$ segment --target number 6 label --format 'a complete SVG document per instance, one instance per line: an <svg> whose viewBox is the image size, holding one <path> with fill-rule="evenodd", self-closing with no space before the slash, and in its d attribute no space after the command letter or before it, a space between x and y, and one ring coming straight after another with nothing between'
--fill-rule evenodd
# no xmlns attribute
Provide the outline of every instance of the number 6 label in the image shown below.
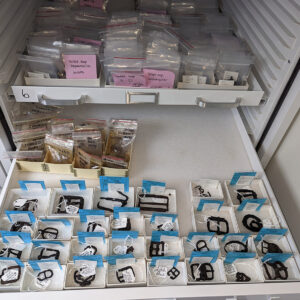
<svg viewBox="0 0 300 300"><path fill-rule="evenodd" d="M25 87L20 87L14 86L13 88L12 86L13 92L17 102L38 102L38 98L34 89L29 88Z"/></svg>

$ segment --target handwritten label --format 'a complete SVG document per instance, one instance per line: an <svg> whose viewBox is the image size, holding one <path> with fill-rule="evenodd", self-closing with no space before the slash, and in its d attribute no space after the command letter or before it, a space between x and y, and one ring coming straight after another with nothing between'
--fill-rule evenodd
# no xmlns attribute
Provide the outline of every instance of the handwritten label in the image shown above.
<svg viewBox="0 0 300 300"><path fill-rule="evenodd" d="M79 43L83 44L90 45L100 46L102 43L102 42L98 40L94 40L80 37L74 37L74 39L73 39L75 43Z"/></svg>
<svg viewBox="0 0 300 300"><path fill-rule="evenodd" d="M152 88L173 88L175 79L175 75L173 72L165 70L164 70L144 69L143 71L146 79L147 85L147 87Z"/></svg>
<svg viewBox="0 0 300 300"><path fill-rule="evenodd" d="M116 86L120 86L139 87L146 87L146 82L144 74L139 72L114 72L116 73L112 73L112 75L115 87Z"/></svg>
<svg viewBox="0 0 300 300"><path fill-rule="evenodd" d="M97 79L97 78L96 55L63 55L64 62L65 66L66 78L69 79Z"/></svg>
<svg viewBox="0 0 300 300"><path fill-rule="evenodd" d="M103 6L103 0L80 0L80 6L84 6L98 8L102 8Z"/></svg>

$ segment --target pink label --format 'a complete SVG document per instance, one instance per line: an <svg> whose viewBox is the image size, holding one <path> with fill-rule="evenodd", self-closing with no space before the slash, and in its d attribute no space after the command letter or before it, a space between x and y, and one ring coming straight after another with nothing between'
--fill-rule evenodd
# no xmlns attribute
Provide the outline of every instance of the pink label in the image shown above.
<svg viewBox="0 0 300 300"><path fill-rule="evenodd" d="M96 56L97 55L63 55L64 62L65 66L66 78L69 79L96 79L97 77Z"/></svg>
<svg viewBox="0 0 300 300"><path fill-rule="evenodd" d="M74 37L74 39L73 39L75 43L80 43L82 44L91 45L99 46L103 43L101 41L89 39L84 38L80 37Z"/></svg>
<svg viewBox="0 0 300 300"><path fill-rule="evenodd" d="M80 0L80 6L85 6L98 8L102 8L103 6L103 0Z"/></svg>
<svg viewBox="0 0 300 300"><path fill-rule="evenodd" d="M143 70L147 84L147 87L152 88L173 88L174 85L175 75L173 72L164 70L146 69Z"/></svg>
<svg viewBox="0 0 300 300"><path fill-rule="evenodd" d="M116 73L112 73L112 75L115 87L116 86L120 86L139 87L146 87L146 81L143 73L137 72L114 72Z"/></svg>

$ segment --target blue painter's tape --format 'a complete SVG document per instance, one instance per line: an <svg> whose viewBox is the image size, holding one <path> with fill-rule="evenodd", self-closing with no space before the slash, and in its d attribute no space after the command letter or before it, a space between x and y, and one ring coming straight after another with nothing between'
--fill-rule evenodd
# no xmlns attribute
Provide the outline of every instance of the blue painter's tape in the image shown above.
<svg viewBox="0 0 300 300"><path fill-rule="evenodd" d="M96 261L97 263L97 267L99 268L103 267L103 260L102 255L92 255L88 256L73 256L73 260L74 262L79 261Z"/></svg>
<svg viewBox="0 0 300 300"><path fill-rule="evenodd" d="M134 238L132 239L137 239L138 237L138 233L139 235L138 231L112 231L112 239L125 239L129 237Z"/></svg>
<svg viewBox="0 0 300 300"><path fill-rule="evenodd" d="M29 260L28 262L30 266L31 266L34 271L40 271L42 270L40 265L43 265L43 263L49 263L47 262L56 263L58 267L62 270L62 267L59 261L57 260L43 259L45 260Z"/></svg>
<svg viewBox="0 0 300 300"><path fill-rule="evenodd" d="M39 220L42 222L46 222L44 223L49 222L59 222L65 225L66 226L71 226L71 224L70 220L66 219L46 219L44 218Z"/></svg>
<svg viewBox="0 0 300 300"><path fill-rule="evenodd" d="M87 216L105 216L105 211L103 210L93 210L83 209L79 209L79 212L80 222L84 223L87 222Z"/></svg>
<svg viewBox="0 0 300 300"><path fill-rule="evenodd" d="M180 258L180 256L154 256L156 257L152 257L150 265L151 267L155 267L157 263L158 260L172 260L173 262L173 266L176 267L178 262Z"/></svg>
<svg viewBox="0 0 300 300"><path fill-rule="evenodd" d="M19 238L23 240L23 242L27 244L30 243L31 243L31 234L27 232L18 232L4 231L0 231L2 238L4 243L9 243L9 241L6 237L14 236L18 236Z"/></svg>
<svg viewBox="0 0 300 300"><path fill-rule="evenodd" d="M78 238L78 240L81 244L85 244L86 242L86 238L92 237L95 238L102 238L104 243L106 242L105 237L105 233L103 232L77 232Z"/></svg>
<svg viewBox="0 0 300 300"><path fill-rule="evenodd" d="M209 236L210 238L210 242L215 235L215 233L213 232L190 232L187 237L187 241L192 241L193 237L198 236Z"/></svg>
<svg viewBox="0 0 300 300"><path fill-rule="evenodd" d="M232 236L237 237L242 237L242 242L246 242L250 236L250 233L228 233L227 235L226 233L222 239L222 242L224 242L228 239L227 238Z"/></svg>
<svg viewBox="0 0 300 300"><path fill-rule="evenodd" d="M67 185L78 185L79 189L82 190L86 190L86 184L84 180L60 180L61 186L63 190L68 190L67 187Z"/></svg>
<svg viewBox="0 0 300 300"><path fill-rule="evenodd" d="M277 261L284 262L292 256L292 253L268 253L262 258L262 262L270 262L272 263Z"/></svg>
<svg viewBox="0 0 300 300"><path fill-rule="evenodd" d="M219 250L212 250L210 251L192 251L190 258L189 263L192 263L193 259L199 257L207 257L211 258L210 264L211 263L215 263L217 260L219 254Z"/></svg>
<svg viewBox="0 0 300 300"><path fill-rule="evenodd" d="M10 262L8 261L13 261L22 268L24 267L23 261L22 263L21 260L17 258L5 257L0 257L0 261L5 261Z"/></svg>
<svg viewBox="0 0 300 300"><path fill-rule="evenodd" d="M174 221L175 223L176 218L177 220L178 215L176 214L158 213L153 213L150 220L150 223L154 223L156 218L158 217L162 217L171 218L173 223Z"/></svg>
<svg viewBox="0 0 300 300"><path fill-rule="evenodd" d="M256 172L235 172L230 182L230 185L236 185L240 178L241 177L243 176L254 177L256 176Z"/></svg>
<svg viewBox="0 0 300 300"><path fill-rule="evenodd" d="M144 193L151 193L151 188L156 186L157 187L161 187L165 188L166 184L165 182L151 181L147 180L143 180L142 184L142 188Z"/></svg>
<svg viewBox="0 0 300 300"><path fill-rule="evenodd" d="M26 221L28 217L30 221L30 223L34 224L36 221L36 219L34 215L31 211L5 211L5 215L6 214L8 218L11 223L13 222L11 216L14 215L24 215L24 221L26 218ZM26 217L27 215L27 218Z"/></svg>
<svg viewBox="0 0 300 300"><path fill-rule="evenodd" d="M128 212L131 213L140 213L140 208L138 207L114 207L113 211L114 211L113 213L114 219L118 219L120 218L119 214L122 213Z"/></svg>
<svg viewBox="0 0 300 300"><path fill-rule="evenodd" d="M261 241L265 235L271 235L280 236L284 236L286 234L287 230L287 229L283 228L285 229L266 228L262 228L258 233L255 239L257 242Z"/></svg>
<svg viewBox="0 0 300 300"><path fill-rule="evenodd" d="M105 259L107 260L108 264L112 265L116 265L116 260L118 260L129 259L134 258L133 254L124 254L126 255L122 255L106 256Z"/></svg>
<svg viewBox="0 0 300 300"><path fill-rule="evenodd" d="M45 245L58 245L64 247L64 246L63 242L59 241L39 241L33 240L32 242L35 247L39 247Z"/></svg>
<svg viewBox="0 0 300 300"><path fill-rule="evenodd" d="M247 199L243 200L241 204L239 205L237 210L239 211L243 211L249 203L250 204L257 204L256 212L257 211L259 211L266 201L268 199L264 198L260 198L262 199Z"/></svg>
<svg viewBox="0 0 300 300"><path fill-rule="evenodd" d="M247 252L228 252L225 259L224 263L228 264L232 264L235 260L240 259L248 259L255 258L256 254L257 253Z"/></svg>
<svg viewBox="0 0 300 300"><path fill-rule="evenodd" d="M224 201L222 200L205 199L200 199L197 209L197 211L202 211L205 205L208 204L215 204L219 205L217 209L219 212L224 203Z"/></svg>
<svg viewBox="0 0 300 300"><path fill-rule="evenodd" d="M42 189L45 190L46 190L45 182L43 181L25 181L21 180L17 182L19 183L19 185L22 190L26 190L27 191L28 189L27 184L40 184Z"/></svg>
<svg viewBox="0 0 300 300"><path fill-rule="evenodd" d="M163 236L172 237L178 237L179 235L178 231L152 231L152 234L151 241L158 242L162 241L161 240L162 235Z"/></svg>

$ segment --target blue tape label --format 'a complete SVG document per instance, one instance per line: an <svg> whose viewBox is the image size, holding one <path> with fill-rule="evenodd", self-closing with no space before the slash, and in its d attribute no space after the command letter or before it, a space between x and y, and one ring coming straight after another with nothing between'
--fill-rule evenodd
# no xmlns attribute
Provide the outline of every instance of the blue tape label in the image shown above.
<svg viewBox="0 0 300 300"><path fill-rule="evenodd" d="M106 242L105 237L105 233L103 232L77 232L78 237L78 241L82 244L88 243L93 241L102 240L104 244Z"/></svg>
<svg viewBox="0 0 300 300"><path fill-rule="evenodd" d="M262 262L269 262L273 263L277 261L284 262L292 256L292 253L268 253L262 258Z"/></svg>
<svg viewBox="0 0 300 300"><path fill-rule="evenodd" d="M240 211L246 210L259 211L262 207L266 201L268 199L264 198L261 198L263 199L247 199L243 200L241 204L239 205L237 210Z"/></svg>
<svg viewBox="0 0 300 300"><path fill-rule="evenodd" d="M103 260L102 255L91 255L87 256L75 256L74 255L73 260L76 267L76 262L80 262L79 263L80 268L81 266L88 263L89 262L95 262L95 267L99 268L103 267Z"/></svg>
<svg viewBox="0 0 300 300"><path fill-rule="evenodd" d="M24 268L24 265L22 261L21 263L21 260L17 258L5 257L0 257L0 264L3 265L6 263L16 262L15 263L15 264L21 266L19 267Z"/></svg>
<svg viewBox="0 0 300 300"><path fill-rule="evenodd" d="M129 218L140 217L140 208L138 207L114 207L113 212L114 219L125 218Z"/></svg>
<svg viewBox="0 0 300 300"><path fill-rule="evenodd" d="M66 226L71 226L72 224L70 220L66 219L46 219L44 218L39 220L44 223L61 223Z"/></svg>
<svg viewBox="0 0 300 300"><path fill-rule="evenodd" d="M31 243L31 234L27 232L18 232L4 231L0 231L0 233L2 237L4 243L10 243L14 244L23 243L27 243L25 244Z"/></svg>
<svg viewBox="0 0 300 300"><path fill-rule="evenodd" d="M200 199L197 209L197 211L210 210L215 210L220 211L221 207L223 206L224 202L223 200L205 199Z"/></svg>
<svg viewBox="0 0 300 300"><path fill-rule="evenodd" d="M187 240L188 242L197 241L201 239L207 240L211 241L215 235L215 233L213 232L190 232L187 237Z"/></svg>
<svg viewBox="0 0 300 300"><path fill-rule="evenodd" d="M137 239L138 237L138 231L112 231L112 239L129 239L127 238Z"/></svg>
<svg viewBox="0 0 300 300"><path fill-rule="evenodd" d="M75 191L82 190L86 190L86 184L84 180L60 180L61 186L63 190L70 190L72 191L77 190Z"/></svg>
<svg viewBox="0 0 300 300"><path fill-rule="evenodd" d="M222 242L225 242L230 239L230 240L239 241L245 243L248 239L250 237L250 233L228 233L227 235L226 233L222 239Z"/></svg>
<svg viewBox="0 0 300 300"><path fill-rule="evenodd" d="M46 190L46 187L44 181L26 181L19 180L21 181L18 181L20 188L25 191L36 190Z"/></svg>
<svg viewBox="0 0 300 300"><path fill-rule="evenodd" d="M54 260L47 259L43 260L29 260L28 262L30 266L31 266L34 271L39 271L49 269L61 269L62 271L62 267L59 261L58 260Z"/></svg>
<svg viewBox="0 0 300 300"><path fill-rule="evenodd" d="M25 222L33 224L36 222L36 219L34 215L31 211L5 211L5 213L11 223L15 223L20 221L21 222Z"/></svg>
<svg viewBox="0 0 300 300"><path fill-rule="evenodd" d="M165 192L165 188L166 186L165 182L151 181L147 180L143 180L142 185L142 189L144 193L157 194L162 194Z"/></svg>
<svg viewBox="0 0 300 300"><path fill-rule="evenodd" d="M262 228L258 233L255 239L255 241L259 242L260 241L266 236L274 237L274 238L278 240L284 236L287 232L287 229L283 229L267 228Z"/></svg>
<svg viewBox="0 0 300 300"><path fill-rule="evenodd" d="M39 241L33 240L32 242L34 246L34 247L47 246L55 245L59 246L64 247L64 246L63 242L59 241Z"/></svg>
<svg viewBox="0 0 300 300"><path fill-rule="evenodd" d="M228 252L225 259L224 263L227 264L231 264L235 262L236 260L243 259L251 259L256 257L256 253L248 252Z"/></svg>
<svg viewBox="0 0 300 300"><path fill-rule="evenodd" d="M190 258L189 263L191 263L197 258L201 257L210 258L210 263L215 263L217 260L219 254L219 250L213 250L211 251L193 251Z"/></svg>
<svg viewBox="0 0 300 300"><path fill-rule="evenodd" d="M127 177L118 177L100 176L100 187L101 191L105 192L112 191L118 191L125 192L125 193L129 192L129 178Z"/></svg>
<svg viewBox="0 0 300 300"><path fill-rule="evenodd" d="M158 219L161 220L170 221L174 223L176 220L178 216L177 214L158 213L153 213L150 220L150 223L156 223L154 222Z"/></svg>
<svg viewBox="0 0 300 300"><path fill-rule="evenodd" d="M99 219L96 217L105 217L105 211L103 210L95 210L79 209L79 212L80 222L84 223L89 221L91 219L95 220ZM93 218L88 218L91 217Z"/></svg>
<svg viewBox="0 0 300 300"><path fill-rule="evenodd" d="M157 242L164 241L168 241L177 240L177 239L179 235L178 231L152 231L152 234L151 241Z"/></svg>
<svg viewBox="0 0 300 300"><path fill-rule="evenodd" d="M170 265L176 267L178 262L180 258L179 256L155 256L157 257L152 257L150 265L152 267L154 267L158 265Z"/></svg>
<svg viewBox="0 0 300 300"><path fill-rule="evenodd" d="M230 185L250 185L252 181L256 175L256 172L235 172L230 182Z"/></svg>
<svg viewBox="0 0 300 300"><path fill-rule="evenodd" d="M132 259L134 258L133 254L124 254L126 255L122 255L106 256L105 258L108 263L108 264L112 265L116 265L117 260L125 260Z"/></svg>

